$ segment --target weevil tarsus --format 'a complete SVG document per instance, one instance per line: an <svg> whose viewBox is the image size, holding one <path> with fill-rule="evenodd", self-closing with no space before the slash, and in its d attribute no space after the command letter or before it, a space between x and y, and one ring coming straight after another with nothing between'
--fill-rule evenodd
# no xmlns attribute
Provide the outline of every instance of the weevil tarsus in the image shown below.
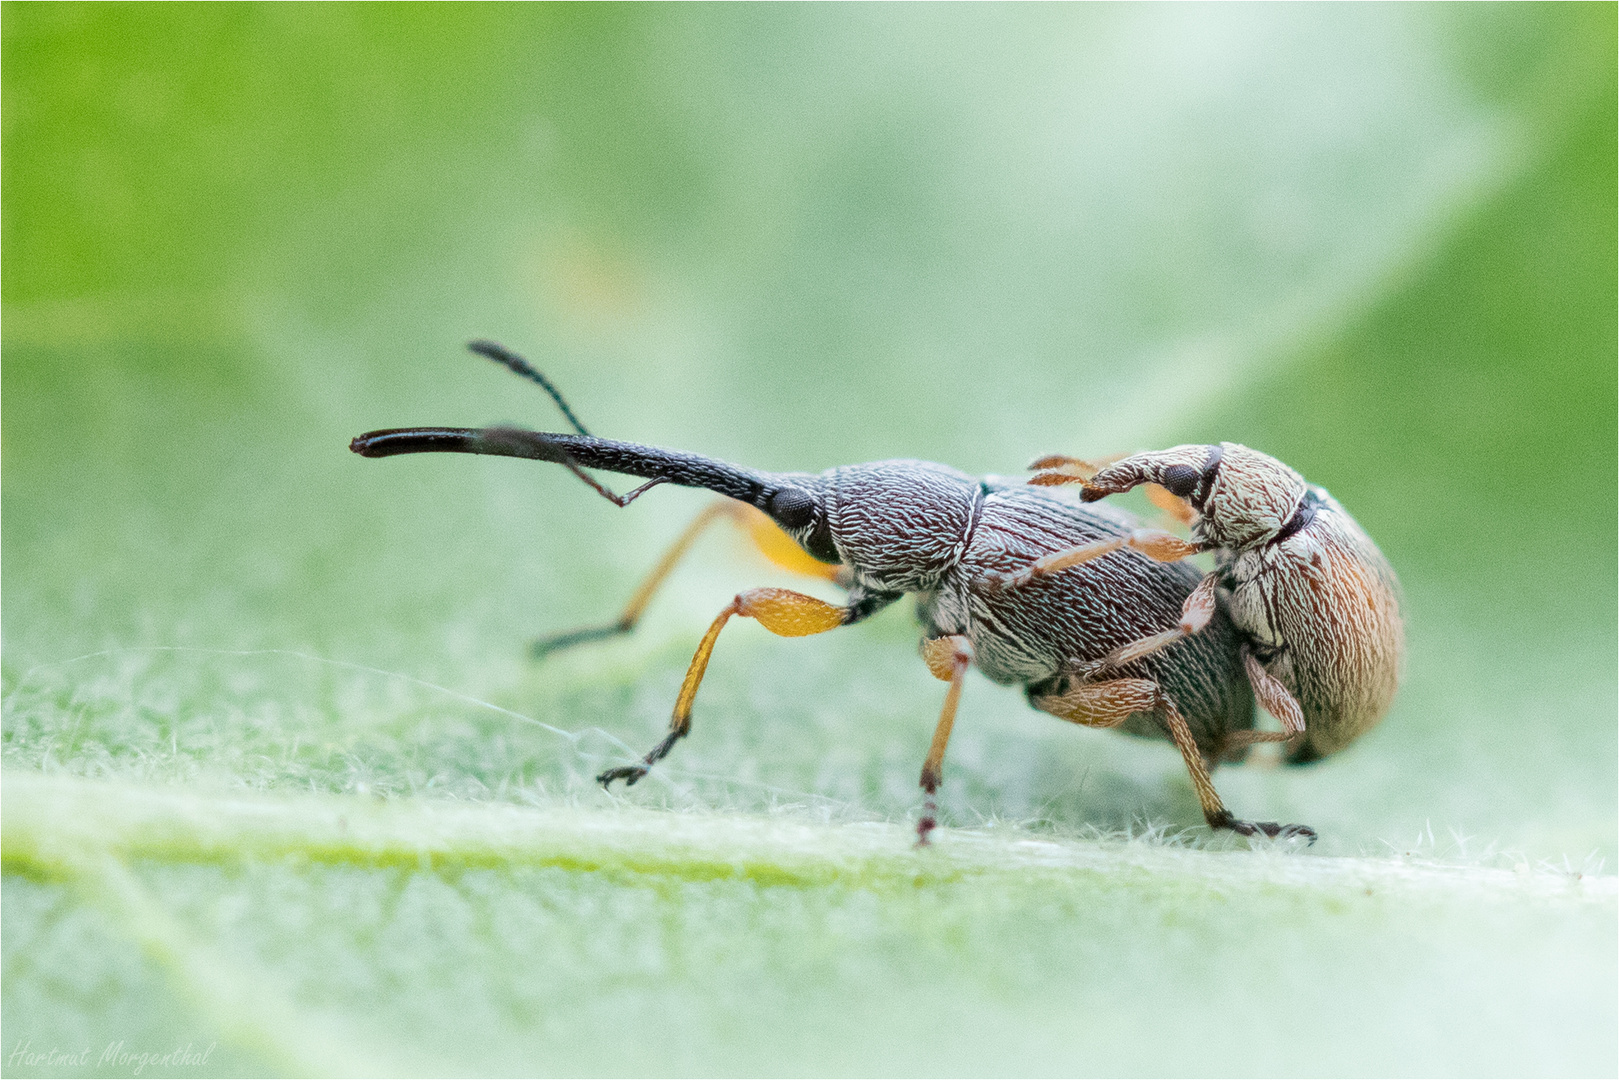
<svg viewBox="0 0 1619 1080"><path fill-rule="evenodd" d="M1126 534L1053 552L1016 571L1003 574L994 579L994 584L1002 588L1015 588L1026 584L1035 578L1049 576L1120 550L1130 549L1162 562L1173 562L1200 552L1202 548L1171 533L1150 529L1136 529Z"/></svg>
<svg viewBox="0 0 1619 1080"><path fill-rule="evenodd" d="M1203 630L1209 623L1217 609L1216 575L1207 575L1194 589L1183 604L1181 621L1171 629L1147 636L1118 647L1092 664L1076 670L1093 676L1105 671L1120 669L1127 665L1143 659Z"/></svg>

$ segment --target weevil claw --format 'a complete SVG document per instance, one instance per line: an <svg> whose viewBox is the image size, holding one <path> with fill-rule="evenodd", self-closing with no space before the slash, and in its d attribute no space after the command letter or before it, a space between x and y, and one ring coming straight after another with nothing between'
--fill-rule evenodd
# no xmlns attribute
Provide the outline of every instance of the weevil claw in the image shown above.
<svg viewBox="0 0 1619 1080"><path fill-rule="evenodd" d="M917 830L918 838L914 846L919 849L931 846L930 834L937 825L936 819L930 814L926 814L917 822Z"/></svg>
<svg viewBox="0 0 1619 1080"><path fill-rule="evenodd" d="M643 765L619 767L606 770L597 776L596 780L606 789L610 790L611 783L615 780L624 780L626 787L631 787L648 773L648 768Z"/></svg>
<svg viewBox="0 0 1619 1080"><path fill-rule="evenodd" d="M1262 834L1270 838L1287 840L1303 837L1309 845L1313 845L1318 837L1314 829L1308 826L1295 824L1282 825L1276 822L1251 822L1235 818L1228 810L1221 814L1208 819L1210 827L1216 829L1227 828L1240 835L1251 836Z"/></svg>

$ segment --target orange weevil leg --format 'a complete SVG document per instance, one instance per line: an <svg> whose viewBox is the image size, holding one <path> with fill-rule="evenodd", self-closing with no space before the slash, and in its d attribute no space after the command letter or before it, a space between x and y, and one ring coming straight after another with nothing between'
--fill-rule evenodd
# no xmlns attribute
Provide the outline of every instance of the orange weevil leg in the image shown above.
<svg viewBox="0 0 1619 1080"><path fill-rule="evenodd" d="M806 553L762 512L744 503L722 498L710 504L693 519L637 588L616 621L610 624L573 630L547 636L534 642L530 653L536 660L559 650L583 643L630 632L637 623L661 584L702 533L714 522L727 518L737 524L766 558L777 565L795 572L835 580L839 566L818 562Z"/></svg>
<svg viewBox="0 0 1619 1080"><path fill-rule="evenodd" d="M801 593L779 588L757 588L740 593L715 619L701 641L684 678L672 715L668 734L637 765L617 767L602 772L596 779L606 787L619 778L631 786L646 775L650 767L668 754L675 743L689 732L694 701L720 632L733 615L756 618L768 631L783 636L804 636L826 631L842 625L850 619L850 609L833 605Z"/></svg>
<svg viewBox="0 0 1619 1080"><path fill-rule="evenodd" d="M1232 750L1255 743L1291 741L1302 736L1306 729L1301 707L1296 699L1280 681L1266 671L1248 647L1244 646L1242 653L1247 674L1260 706L1283 724L1284 731L1237 731L1225 735L1223 750Z"/></svg>
<svg viewBox="0 0 1619 1080"><path fill-rule="evenodd" d="M1146 497L1154 506L1165 512L1182 525L1188 528L1193 525L1199 515L1188 500L1176 495L1167 489L1155 483L1146 483L1141 485Z"/></svg>
<svg viewBox="0 0 1619 1080"><path fill-rule="evenodd" d="M965 676L974 655L967 637L951 635L924 641L923 654L931 673L936 677L950 684L921 774L920 785L925 793L923 813L917 824L918 847L929 844L929 834L937 825L936 792L941 780L942 764L958 707Z"/></svg>
<svg viewBox="0 0 1619 1080"><path fill-rule="evenodd" d="M1002 589L1020 587L1037 577L1046 576L1126 548L1142 553L1156 561L1173 562L1201 552L1202 547L1162 530L1136 529L1125 535L1096 541L1046 555L1020 570L1002 573L992 580Z"/></svg>

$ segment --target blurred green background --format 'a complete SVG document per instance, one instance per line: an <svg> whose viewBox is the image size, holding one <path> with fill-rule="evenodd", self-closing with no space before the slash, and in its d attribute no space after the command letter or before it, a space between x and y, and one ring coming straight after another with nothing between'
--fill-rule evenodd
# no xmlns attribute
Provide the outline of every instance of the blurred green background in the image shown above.
<svg viewBox="0 0 1619 1080"><path fill-rule="evenodd" d="M209 806L258 788L296 815L322 797L578 809L615 821L746 819L813 830L831 865L868 823L890 821L897 866L942 688L918 661L908 604L848 631L791 642L739 624L720 641L689 739L654 780L609 798L588 778L657 738L700 630L737 588L789 581L716 532L680 570L635 636L531 665L524 647L537 634L607 618L705 498L664 488L619 512L558 469L476 458L361 461L344 448L360 430L419 423L561 425L542 394L461 348L473 336L503 340L551 375L593 431L785 470L909 455L1007 475L1041 452L1104 453L1223 438L1269 451L1333 491L1382 545L1407 587L1409 676L1387 722L1342 757L1304 770L1227 768L1215 779L1239 814L1312 823L1322 843L1287 857L1206 838L1173 748L1061 725L979 678L969 683L947 766L944 819L993 847L1047 838L1118 872L847 874L804 880L621 865L580 838L577 858L504 865L241 853L44 857L58 838L5 807L4 1044L8 1075L129 1074L101 1049L218 1045L204 1072L1587 1074L1616 1071L1615 6L93 6L3 5L3 673L5 782L76 775L94 806L160 784ZM1333 866L1427 874L1396 900L1332 885ZM51 1047L94 1054L71 1069L27 1057Z"/></svg>

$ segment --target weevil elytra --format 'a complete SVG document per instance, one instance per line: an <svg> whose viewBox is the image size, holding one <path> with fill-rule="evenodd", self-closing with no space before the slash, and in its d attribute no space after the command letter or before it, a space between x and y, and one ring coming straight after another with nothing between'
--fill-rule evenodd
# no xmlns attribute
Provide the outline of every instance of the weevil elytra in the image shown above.
<svg viewBox="0 0 1619 1080"><path fill-rule="evenodd" d="M721 631L733 616L752 617L778 636L804 636L856 623L911 593L925 632L921 650L932 674L950 683L920 777L926 800L916 829L923 844L936 824L935 796L965 674L972 665L998 684L1022 685L1032 706L1075 723L1171 740L1181 753L1208 824L1250 835L1315 837L1308 827L1239 820L1224 808L1209 776L1213 763L1238 758L1257 737L1253 693L1243 664L1245 639L1218 604L1214 582L1172 558L1192 547L1173 535L1141 529L1135 517L1111 507L1086 505L1042 487L974 478L948 466L911 459L836 467L819 473L766 473L698 455L591 436L544 376L499 346L477 341L471 348L542 385L564 411L576 433L548 433L505 427L475 429L425 427L371 431L352 440L350 450L370 458L432 451L492 455L548 461L566 467L620 507L662 482L707 489L726 498L688 529L613 624L555 636L539 644L541 652L629 630L658 583L705 523L726 517L741 521L775 562L825 578L848 590L841 607L786 588L756 588L737 594L718 614L701 640L678 695L668 733L639 763L605 770L599 782L635 784L690 731L694 699ZM586 469L636 476L648 482L620 497L605 488ZM1127 544L1135 549L1054 567L1054 554Z"/></svg>
<svg viewBox="0 0 1619 1080"><path fill-rule="evenodd" d="M1333 497L1275 458L1232 442L1215 445L1188 445L1130 456L1099 468L1078 459L1051 456L1035 462L1035 485L1082 483L1081 498L1089 503L1143 484L1154 484L1184 503L1183 520L1190 525L1194 542L1186 553L1143 550L1152 557L1178 558L1197 550L1215 553L1217 568L1203 584L1216 587L1241 637L1244 666L1261 706L1283 723L1284 732L1246 734L1246 739L1287 741L1289 763L1303 764L1338 752L1376 724L1386 714L1398 686L1404 646L1398 579L1378 547Z"/></svg>

